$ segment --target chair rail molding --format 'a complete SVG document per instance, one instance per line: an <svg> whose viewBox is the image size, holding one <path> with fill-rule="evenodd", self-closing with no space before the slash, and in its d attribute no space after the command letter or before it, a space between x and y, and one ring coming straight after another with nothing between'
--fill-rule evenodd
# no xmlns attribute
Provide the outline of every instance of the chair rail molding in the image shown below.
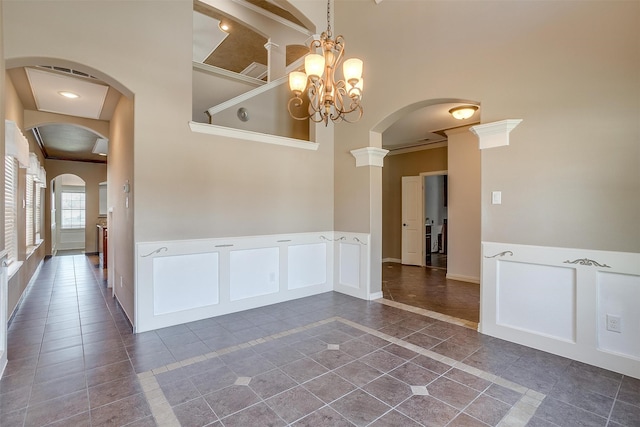
<svg viewBox="0 0 640 427"><path fill-rule="evenodd" d="M479 138L479 149L491 148L509 145L509 135L512 130L522 122L522 119L509 119L500 121L477 125L471 127L468 129Z"/></svg>
<svg viewBox="0 0 640 427"><path fill-rule="evenodd" d="M374 166L383 167L383 160L389 151L385 149L374 147L363 147L365 148L355 149L350 151L354 157L356 161L356 167L369 166Z"/></svg>

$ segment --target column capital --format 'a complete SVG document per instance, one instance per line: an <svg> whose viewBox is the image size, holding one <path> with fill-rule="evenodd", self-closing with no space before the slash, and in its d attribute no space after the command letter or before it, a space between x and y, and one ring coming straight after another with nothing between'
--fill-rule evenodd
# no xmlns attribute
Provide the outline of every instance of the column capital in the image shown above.
<svg viewBox="0 0 640 427"><path fill-rule="evenodd" d="M522 119L509 119L505 120L472 126L469 130L479 138L479 148L482 149L509 145L509 133L518 125L522 122Z"/></svg>
<svg viewBox="0 0 640 427"><path fill-rule="evenodd" d="M356 160L356 167L367 166L376 166L383 167L383 160L386 155L389 151L385 149L374 147L363 147L365 148L355 149L350 151Z"/></svg>

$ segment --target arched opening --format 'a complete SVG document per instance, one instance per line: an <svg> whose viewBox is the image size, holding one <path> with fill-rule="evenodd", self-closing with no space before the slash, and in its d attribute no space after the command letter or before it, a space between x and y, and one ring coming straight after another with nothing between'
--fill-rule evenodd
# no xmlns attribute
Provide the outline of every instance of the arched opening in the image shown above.
<svg viewBox="0 0 640 427"><path fill-rule="evenodd" d="M480 106L478 101L449 98L426 100L406 106L389 115L373 128L371 146L376 141L385 149L389 150L382 173L380 228L382 255L382 290L385 298L476 323L479 319L480 195L480 155L475 138L467 129L480 121L480 110L468 119L457 120L448 111L462 105ZM470 273L459 265L477 264L477 272Z"/></svg>
<svg viewBox="0 0 640 427"><path fill-rule="evenodd" d="M77 175L71 174L62 174L51 180L50 191L51 217L51 234L52 256L84 254L86 250L85 231L87 227L86 204L86 190L85 181Z"/></svg>

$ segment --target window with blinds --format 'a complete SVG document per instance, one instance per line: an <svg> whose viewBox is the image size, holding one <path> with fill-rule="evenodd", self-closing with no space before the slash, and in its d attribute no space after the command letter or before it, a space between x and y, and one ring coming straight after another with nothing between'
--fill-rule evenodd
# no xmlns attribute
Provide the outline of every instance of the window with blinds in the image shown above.
<svg viewBox="0 0 640 427"><path fill-rule="evenodd" d="M7 252L8 264L17 260L17 171L17 162L13 156L5 156L5 244L5 249Z"/></svg>
<svg viewBox="0 0 640 427"><path fill-rule="evenodd" d="M34 246L34 179L32 175L27 174L26 177L25 204L26 230L26 247L28 248Z"/></svg>
<svg viewBox="0 0 640 427"><path fill-rule="evenodd" d="M42 227L42 203L41 205L42 197L42 187L40 183L36 183L35 188L35 238L38 243L41 239Z"/></svg>

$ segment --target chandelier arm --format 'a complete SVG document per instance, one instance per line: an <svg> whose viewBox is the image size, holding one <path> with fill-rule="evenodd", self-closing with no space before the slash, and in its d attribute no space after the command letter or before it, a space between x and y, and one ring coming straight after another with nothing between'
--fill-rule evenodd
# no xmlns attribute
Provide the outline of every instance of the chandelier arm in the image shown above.
<svg viewBox="0 0 640 427"><path fill-rule="evenodd" d="M289 100L287 107L288 110L290 115L293 119L303 121L301 120L306 120L310 117L308 115L302 116L304 117L299 117L294 114L292 108L293 107L294 109L299 107L303 105L303 101L300 97L296 96Z"/></svg>

